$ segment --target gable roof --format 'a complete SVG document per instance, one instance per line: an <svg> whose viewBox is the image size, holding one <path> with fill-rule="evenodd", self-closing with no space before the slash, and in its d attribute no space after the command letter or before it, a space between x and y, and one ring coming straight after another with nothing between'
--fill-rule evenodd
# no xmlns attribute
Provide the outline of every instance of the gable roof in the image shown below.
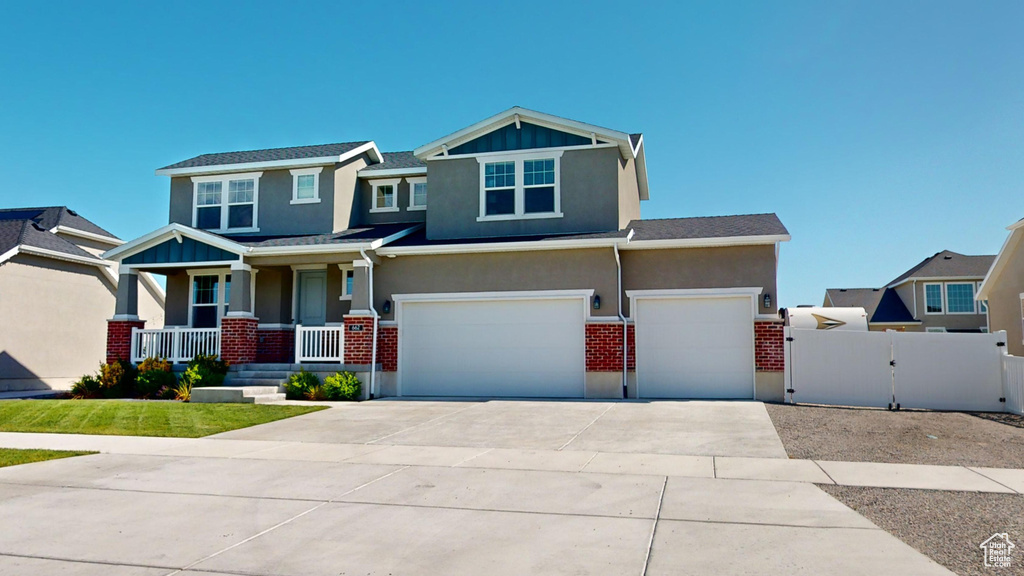
<svg viewBox="0 0 1024 576"><path fill-rule="evenodd" d="M1007 227L1010 232L999 252L986 274L981 286L976 295L976 300L983 300L988 299L993 286L998 283L1003 271L1012 258L1016 255L1018 247L1024 234L1024 218Z"/></svg>
<svg viewBox="0 0 1024 576"><path fill-rule="evenodd" d="M632 242L645 241L752 237L787 237L782 241L789 240L789 232L774 213L662 219L633 220L626 226L634 231Z"/></svg>
<svg viewBox="0 0 1024 576"><path fill-rule="evenodd" d="M992 255L965 255L946 250L944 250L926 259L892 281L887 286L894 287L909 280L932 278L983 278L991 267L996 257Z"/></svg>
<svg viewBox="0 0 1024 576"><path fill-rule="evenodd" d="M204 154L157 169L156 174L172 176L179 175L219 173L267 168L283 168L338 163L366 152L379 163L383 157L373 141L358 141L339 143L254 150Z"/></svg>
<svg viewBox="0 0 1024 576"><path fill-rule="evenodd" d="M0 209L0 221L19 220L29 220L37 223L47 230L52 230L59 226L65 228L105 237L114 240L119 240L116 236L70 209L64 206Z"/></svg>
<svg viewBox="0 0 1024 576"><path fill-rule="evenodd" d="M383 162L369 165L359 171L359 176L383 176L391 174L426 174L426 163L415 157L411 151L402 151L398 152L383 152Z"/></svg>
<svg viewBox="0 0 1024 576"><path fill-rule="evenodd" d="M94 256L56 233L61 226L75 230L109 238L116 241L116 237L64 207L48 207L44 208L9 209L0 210L0 263L21 252L33 255L63 259L101 266L106 265L103 260Z"/></svg>
<svg viewBox="0 0 1024 576"><path fill-rule="evenodd" d="M860 307L865 309L869 323L889 323L918 324L895 290L891 288L854 288L852 289L826 289L826 295L834 307Z"/></svg>

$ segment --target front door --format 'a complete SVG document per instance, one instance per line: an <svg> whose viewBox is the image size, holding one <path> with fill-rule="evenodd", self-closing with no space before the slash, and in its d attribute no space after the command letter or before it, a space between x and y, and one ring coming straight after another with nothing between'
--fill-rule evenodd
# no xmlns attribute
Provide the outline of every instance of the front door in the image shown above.
<svg viewBox="0 0 1024 576"><path fill-rule="evenodd" d="M326 322L326 287L327 279L325 270L315 270L311 271L299 271L298 323L307 326L323 326Z"/></svg>

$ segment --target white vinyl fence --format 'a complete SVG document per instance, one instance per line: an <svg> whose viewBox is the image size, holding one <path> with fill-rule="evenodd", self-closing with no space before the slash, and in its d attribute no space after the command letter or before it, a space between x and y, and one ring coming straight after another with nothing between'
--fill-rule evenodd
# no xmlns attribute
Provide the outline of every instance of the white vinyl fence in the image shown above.
<svg viewBox="0 0 1024 576"><path fill-rule="evenodd" d="M989 334L904 333L900 332L847 332L786 328L786 388L790 402L855 406L917 408L976 411L1004 411L1009 404L1004 385L1005 332Z"/></svg>
<svg viewBox="0 0 1024 576"><path fill-rule="evenodd" d="M1006 356L1003 359L1003 368L1006 398L1006 410L1017 414L1024 415L1024 357Z"/></svg>
<svg viewBox="0 0 1024 576"><path fill-rule="evenodd" d="M344 351L344 326L308 326L296 325L295 336L296 349L295 353L296 363L309 362L342 362Z"/></svg>
<svg viewBox="0 0 1024 576"><path fill-rule="evenodd" d="M220 356L220 328L212 328L166 327L161 329L145 329L133 328L131 339L131 361L137 363L149 358L162 358L172 362L187 362L198 355Z"/></svg>

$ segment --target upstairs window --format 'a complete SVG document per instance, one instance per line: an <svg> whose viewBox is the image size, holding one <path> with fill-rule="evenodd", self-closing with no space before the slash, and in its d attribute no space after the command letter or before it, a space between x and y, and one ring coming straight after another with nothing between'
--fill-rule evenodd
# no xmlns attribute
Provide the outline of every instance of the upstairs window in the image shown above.
<svg viewBox="0 0 1024 576"><path fill-rule="evenodd" d="M561 217L559 175L561 151L523 154L499 158L488 156L477 157L481 167L481 189L479 221Z"/></svg>
<svg viewBox="0 0 1024 576"><path fill-rule="evenodd" d="M372 182L372 186L373 190L372 194L373 202L370 212L394 212L399 210L397 203L397 190L400 179L394 179L392 180L381 180Z"/></svg>
<svg viewBox="0 0 1024 576"><path fill-rule="evenodd" d="M974 299L974 283L946 283L946 301L948 314L972 314L976 313L976 305Z"/></svg>
<svg viewBox="0 0 1024 576"><path fill-rule="evenodd" d="M257 231L258 199L258 184L261 173L193 177L194 197L193 227L218 232L248 232Z"/></svg>
<svg viewBox="0 0 1024 576"><path fill-rule="evenodd" d="M943 304L942 284L924 284L926 312L928 314L942 314L944 309Z"/></svg>
<svg viewBox="0 0 1024 576"><path fill-rule="evenodd" d="M421 178L412 179L408 179L410 190L410 195L409 210L422 210L426 208L427 200L427 183L425 179Z"/></svg>
<svg viewBox="0 0 1024 576"><path fill-rule="evenodd" d="M293 180L291 204L316 203L320 203L319 188L319 176L322 171L322 167L315 168L297 169L290 170Z"/></svg>

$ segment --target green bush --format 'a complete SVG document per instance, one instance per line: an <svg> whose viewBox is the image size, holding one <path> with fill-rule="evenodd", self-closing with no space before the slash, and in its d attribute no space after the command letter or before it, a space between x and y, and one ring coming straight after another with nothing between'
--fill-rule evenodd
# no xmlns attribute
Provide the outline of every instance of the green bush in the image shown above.
<svg viewBox="0 0 1024 576"><path fill-rule="evenodd" d="M112 363L101 364L98 376L101 395L106 398L129 398L135 396L135 384L137 371L132 363L122 360L118 360Z"/></svg>
<svg viewBox="0 0 1024 576"><path fill-rule="evenodd" d="M147 358L138 366L138 375L136 379L136 392L140 398L147 398L158 397L162 389L175 387L177 380L172 371L172 366L168 361L157 358Z"/></svg>
<svg viewBox="0 0 1024 576"><path fill-rule="evenodd" d="M350 371L336 373L325 378L323 387L325 391L327 399L336 401L341 400L358 400L361 396L361 384L358 378Z"/></svg>
<svg viewBox="0 0 1024 576"><path fill-rule="evenodd" d="M101 390L101 385L98 379L91 375L85 375L73 384L70 391L74 399L93 399L102 397Z"/></svg>
<svg viewBox="0 0 1024 576"><path fill-rule="evenodd" d="M183 377L174 388L171 388L171 399L187 402L190 401L191 393L193 386L192 382L188 378ZM187 370L185 374L189 374Z"/></svg>
<svg viewBox="0 0 1024 576"><path fill-rule="evenodd" d="M307 372L303 369L299 372L291 374L288 380L284 385L287 398L295 400L304 399L309 399L310 394L317 394L313 391L321 387L321 383L320 379L316 374Z"/></svg>
<svg viewBox="0 0 1024 576"><path fill-rule="evenodd" d="M216 356L197 355L193 359L189 361L185 374L190 378L189 382L191 386L197 386L201 387L212 386L219 386L223 385L229 366L227 362L218 360Z"/></svg>

